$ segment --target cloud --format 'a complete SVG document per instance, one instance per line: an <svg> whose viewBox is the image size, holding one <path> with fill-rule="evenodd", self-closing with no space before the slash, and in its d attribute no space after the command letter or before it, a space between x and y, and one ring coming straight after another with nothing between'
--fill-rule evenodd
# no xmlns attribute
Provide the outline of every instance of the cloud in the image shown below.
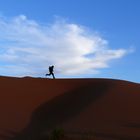
<svg viewBox="0 0 140 140"><path fill-rule="evenodd" d="M55 73L61 75L77 75L84 74L88 73L95 74L100 71L100 69L104 68L109 67L109 62L114 59L118 59L122 57L127 54L128 50L122 49L110 49L108 46L108 41L104 39L99 35L93 32L91 32L85 27L77 24L69 23L63 20L57 19L54 23L50 24L43 24L36 22L38 21L28 19L25 15L22 15L9 19L2 17L0 19L0 67L1 74L15 76L23 76L27 75L34 76L44 75L47 70L49 65L55 65Z"/></svg>

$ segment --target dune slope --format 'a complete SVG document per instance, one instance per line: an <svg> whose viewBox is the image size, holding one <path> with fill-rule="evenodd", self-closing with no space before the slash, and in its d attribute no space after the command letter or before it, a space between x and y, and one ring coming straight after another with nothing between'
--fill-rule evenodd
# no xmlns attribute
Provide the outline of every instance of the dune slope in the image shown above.
<svg viewBox="0 0 140 140"><path fill-rule="evenodd" d="M21 140L26 140L30 139L35 140L39 139L42 135L46 134L52 130L57 127L63 128L68 137L80 137L84 133L90 133L91 137L94 136L94 139L101 140L110 140L117 139L130 140L140 139L140 114L139 110L140 104L140 84L125 81L108 79L55 79L55 80L39 78L29 78L31 77L20 78L0 77L0 140L6 139Z"/></svg>

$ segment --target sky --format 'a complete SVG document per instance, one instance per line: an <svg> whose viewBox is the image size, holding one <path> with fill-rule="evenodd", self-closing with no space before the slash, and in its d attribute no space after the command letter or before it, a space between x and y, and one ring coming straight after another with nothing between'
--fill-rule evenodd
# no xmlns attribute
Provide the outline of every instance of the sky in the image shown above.
<svg viewBox="0 0 140 140"><path fill-rule="evenodd" d="M140 83L140 67L139 63L140 59L140 15L140 0L0 0L0 76L16 76L21 77L25 76L44 77L48 70L49 65L54 65L54 71L56 78L109 78L126 80Z"/></svg>

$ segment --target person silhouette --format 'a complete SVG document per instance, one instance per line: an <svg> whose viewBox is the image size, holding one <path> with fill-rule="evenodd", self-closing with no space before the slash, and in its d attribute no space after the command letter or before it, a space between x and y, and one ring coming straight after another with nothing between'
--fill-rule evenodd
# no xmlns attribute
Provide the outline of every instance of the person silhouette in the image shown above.
<svg viewBox="0 0 140 140"><path fill-rule="evenodd" d="M52 66L49 66L49 74L46 74L46 76L48 76L52 75L54 80L55 78L54 73L53 72L54 68L53 64Z"/></svg>

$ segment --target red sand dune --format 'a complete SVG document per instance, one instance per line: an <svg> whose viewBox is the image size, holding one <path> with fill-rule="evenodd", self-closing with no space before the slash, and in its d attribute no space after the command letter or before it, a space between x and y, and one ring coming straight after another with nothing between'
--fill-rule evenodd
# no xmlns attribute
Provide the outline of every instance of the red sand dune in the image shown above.
<svg viewBox="0 0 140 140"><path fill-rule="evenodd" d="M53 129L57 127L63 128L68 136L78 137L84 133L93 133L90 135L93 135L95 140L140 140L140 84L125 81L108 79L59 79L51 80L53 79L33 78L27 77L21 78L0 77L0 140L6 139L5 140L13 138L12 140L36 140L43 134L48 132Z"/></svg>

